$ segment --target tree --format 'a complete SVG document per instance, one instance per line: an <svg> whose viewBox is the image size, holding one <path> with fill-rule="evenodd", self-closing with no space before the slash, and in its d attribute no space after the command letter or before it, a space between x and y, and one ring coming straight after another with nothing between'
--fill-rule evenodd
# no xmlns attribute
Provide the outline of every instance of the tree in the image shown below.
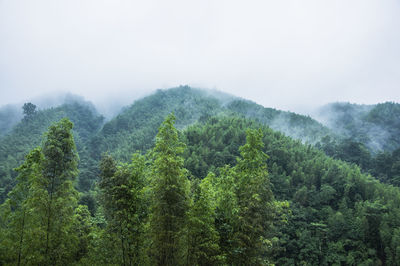
<svg viewBox="0 0 400 266"><path fill-rule="evenodd" d="M74 222L75 222L73 231L77 233L79 240L78 247L76 250L75 257L73 258L75 261L79 261L84 258L88 255L90 243L92 239L93 224L90 218L91 216L87 206L85 205L79 205L74 211Z"/></svg>
<svg viewBox="0 0 400 266"><path fill-rule="evenodd" d="M77 236L73 229L75 222L74 210L77 206L77 193L73 186L73 183L77 174L77 165L78 159L72 133L73 124L68 119L64 118L50 127L42 148L43 158L41 174L35 175L31 183L30 194L28 198L27 203L33 224L30 232L31 254L32 263L45 265L66 264L72 261L74 256L78 241Z"/></svg>
<svg viewBox="0 0 400 266"><path fill-rule="evenodd" d="M152 171L152 198L150 222L150 227L152 238L152 246L150 252L157 265L180 265L184 260L185 249L183 246L185 227L187 223L187 213L189 204L188 197L188 192L189 184L187 178L187 170L183 168L183 159L181 156L184 150L184 144L178 140L178 132L174 127L175 117L171 113L160 126L153 152L154 159Z"/></svg>
<svg viewBox="0 0 400 266"><path fill-rule="evenodd" d="M239 244L238 243L237 235L236 231L238 222L238 211L239 213L238 201L236 192L235 175L233 168L228 165L219 169L220 174L216 181L216 218L215 222L219 237L219 245L222 255L225 259L227 264L231 265L235 264Z"/></svg>
<svg viewBox="0 0 400 266"><path fill-rule="evenodd" d="M236 263L240 264L255 265L267 263L263 257L267 250L268 236L274 216L274 200L269 181L266 161L268 157L262 150L264 145L262 141L263 135L261 130L247 130L246 144L240 147L241 158L239 158L235 167L236 181L236 190L238 206L239 209L237 230L239 242L239 255L237 258Z"/></svg>
<svg viewBox="0 0 400 266"><path fill-rule="evenodd" d="M116 237L114 253L119 254L119 256L114 256L117 260L112 263L127 265L138 265L142 264L143 258L142 253L144 237L143 238L145 221L147 217L147 212L146 199L144 191L145 183L145 157L137 153L132 156L132 160L131 164L123 164L117 167L111 156L107 155L103 156L101 164L101 179L100 186L102 193L102 202L106 214L107 226L106 231L111 235Z"/></svg>
<svg viewBox="0 0 400 266"><path fill-rule="evenodd" d="M30 103L24 103L23 107L21 108L23 108L23 112L25 116L26 117L30 117L36 113L36 108L37 106L29 102Z"/></svg>
<svg viewBox="0 0 400 266"><path fill-rule="evenodd" d="M215 177L214 173L211 173L200 182L197 178L192 181L192 201L189 212L188 233L188 242L187 265L212 265L221 264L223 258L220 254L219 245L219 236L215 226L215 210L216 206L215 201L215 191L213 184Z"/></svg>
<svg viewBox="0 0 400 266"><path fill-rule="evenodd" d="M17 183L13 189L8 195L8 200L2 205L2 215L3 223L7 224L5 228L7 229L0 233L0 245L4 247L5 249L1 251L0 260L10 263L14 263L17 265L26 264L26 255L29 251L28 248L29 244L26 240L26 235L32 225L30 219L29 210L26 203L29 196L30 183L34 177L41 174L41 165L43 158L40 148L36 148L27 155L24 163L19 167L15 169L19 174L17 178Z"/></svg>
<svg viewBox="0 0 400 266"><path fill-rule="evenodd" d="M8 201L4 204L8 205L7 219L8 235L8 252L11 256L10 263L15 264L28 264L46 265L67 264L73 262L77 258L75 250L77 249L78 237L75 232L75 221L74 210L77 205L77 193L73 186L73 182L77 174L77 155L72 133L73 124L67 119L62 119L61 121L51 126L48 131L42 149L37 148L31 151L22 165L16 169L19 173L18 183L10 193Z"/></svg>

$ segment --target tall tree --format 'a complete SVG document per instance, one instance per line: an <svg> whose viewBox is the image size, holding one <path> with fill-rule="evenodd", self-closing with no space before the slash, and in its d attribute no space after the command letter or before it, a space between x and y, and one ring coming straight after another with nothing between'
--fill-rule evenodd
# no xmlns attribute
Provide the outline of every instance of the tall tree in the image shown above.
<svg viewBox="0 0 400 266"><path fill-rule="evenodd" d="M26 202L28 198L30 190L30 183L34 177L41 174L41 165L43 158L40 148L36 148L27 155L24 163L19 167L15 169L19 174L17 178L17 183L13 189L8 195L8 199L1 207L1 214L3 222L6 226L4 231L0 230L0 245L4 248L0 250L0 260L17 265L26 264L26 257L28 245L26 239L26 235L32 225L30 222L30 217Z"/></svg>
<svg viewBox="0 0 400 266"><path fill-rule="evenodd" d="M153 151L154 159L152 173L152 202L151 209L150 226L152 237L152 247L150 252L154 259L157 265L177 265L182 264L185 260L185 248L183 247L185 228L187 223L188 199L188 192L189 184L187 178L187 171L183 166L184 161L181 155L184 150L184 144L179 141L177 131L174 127L175 117L171 113L162 124L156 137L156 142Z"/></svg>
<svg viewBox="0 0 400 266"><path fill-rule="evenodd" d="M239 242L239 255L236 262L239 264L255 265L267 263L263 257L267 250L265 245L273 218L274 211L275 207L274 200L269 181L266 161L268 157L262 150L264 145L262 141L263 135L261 129L257 130L252 130L247 130L246 144L240 147L241 158L239 158L235 167L236 179L236 191L239 209L237 230Z"/></svg>
<svg viewBox="0 0 400 266"><path fill-rule="evenodd" d="M238 252L238 242L236 230L238 222L238 214L239 210L236 192L235 176L234 169L227 165L219 169L220 175L216 182L216 218L215 223L220 239L219 244L222 256L224 256L228 265L234 265L235 263Z"/></svg>
<svg viewBox="0 0 400 266"><path fill-rule="evenodd" d="M37 106L29 102L30 103L24 103L23 107L21 108L23 108L23 112L25 116L26 117L30 117L36 113L36 108Z"/></svg>
<svg viewBox="0 0 400 266"><path fill-rule="evenodd" d="M34 263L45 265L65 264L71 261L74 255L78 239L73 229L74 223L74 209L77 205L77 193L73 186L73 183L77 174L77 167L78 157L72 133L73 124L68 119L64 118L50 127L46 135L42 150L43 154L42 170L41 174L35 175L32 181L30 194L27 202L33 221L34 226L32 229L30 242L33 253L31 257Z"/></svg>
<svg viewBox="0 0 400 266"><path fill-rule="evenodd" d="M27 263L41 265L69 264L76 258L77 236L74 231L75 219L74 210L77 205L77 193L73 186L73 182L77 173L77 155L72 133L73 124L67 119L62 119L61 121L51 126L48 131L42 149L34 149L26 158L25 163L16 169L19 173L17 185L9 195L9 200L4 204L8 205L8 219L9 237L12 241L8 243L9 255L13 254L10 263L19 265Z"/></svg>
<svg viewBox="0 0 400 266"><path fill-rule="evenodd" d="M120 255L114 256L117 260L111 263L126 265L141 265L143 261L142 251L143 247L143 237L145 221L147 217L147 210L146 199L144 191L145 183L145 157L139 154L133 154L131 164L123 164L117 167L111 156L107 155L103 156L101 164L101 179L100 186L102 193L102 200L107 222L107 226L106 230L110 236L115 236L114 244L112 247L115 253Z"/></svg>
<svg viewBox="0 0 400 266"><path fill-rule="evenodd" d="M200 182L197 178L192 181L192 189L191 204L189 212L188 233L188 240L187 265L212 265L221 264L223 257L220 253L219 246L219 236L215 226L215 210L216 206L215 201L215 191L213 184L215 176L212 172Z"/></svg>

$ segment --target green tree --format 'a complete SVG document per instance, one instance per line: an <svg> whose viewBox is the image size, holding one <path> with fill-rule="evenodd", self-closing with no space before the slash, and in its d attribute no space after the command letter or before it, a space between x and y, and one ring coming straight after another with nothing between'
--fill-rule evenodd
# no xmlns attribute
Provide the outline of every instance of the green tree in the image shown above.
<svg viewBox="0 0 400 266"><path fill-rule="evenodd" d="M219 244L222 256L225 257L226 262L229 266L235 264L236 256L238 252L238 241L235 229L237 228L238 220L238 214L239 210L237 197L235 189L236 186L235 181L235 175L233 170L230 166L226 166L219 169L220 174L216 181L216 221L215 221L218 234L220 238Z"/></svg>
<svg viewBox="0 0 400 266"><path fill-rule="evenodd" d="M102 193L102 201L106 216L107 224L106 232L111 236L115 236L114 253L120 255L112 257L116 259L113 263L128 265L138 265L143 264L143 248L145 219L147 218L147 201L145 193L145 157L139 154L133 154L131 164L124 164L117 167L111 156L107 155L103 156L101 164L101 179L100 186ZM97 254L101 256L105 254Z"/></svg>
<svg viewBox="0 0 400 266"><path fill-rule="evenodd" d="M174 127L175 117L171 113L160 126L153 152L154 159L152 173L152 198L150 222L150 227L152 238L152 244L150 252L157 265L178 265L185 261L184 235L187 222L187 213L189 204L188 197L188 192L189 184L187 178L187 171L183 166L184 161L181 155L184 150L184 144L178 140L178 132Z"/></svg>
<svg viewBox="0 0 400 266"><path fill-rule="evenodd" d="M223 258L220 254L219 245L219 238L218 233L215 227L215 210L216 206L215 199L215 190L212 183L215 182L215 175L211 173L199 183L198 179L194 179L192 182L192 201L189 212L188 233L188 242L187 265L213 265L220 264Z"/></svg>
<svg viewBox="0 0 400 266"><path fill-rule="evenodd" d="M239 210L238 217L238 236L240 243L240 254L237 261L238 264L256 265L265 263L263 256L267 251L268 235L270 231L271 224L274 218L274 200L269 181L266 161L268 157L262 150L264 145L262 141L263 135L262 130L251 130L247 130L246 144L240 147L241 158L239 158L235 167L236 179L236 191Z"/></svg>
<svg viewBox="0 0 400 266"><path fill-rule="evenodd" d="M30 117L36 113L36 108L37 106L29 102L30 103L24 103L23 107L21 108L23 108L23 112L25 116L26 117Z"/></svg>
<svg viewBox="0 0 400 266"><path fill-rule="evenodd" d="M31 256L27 259L32 260L33 264L52 265L70 263L73 259L78 240L76 234L73 229L74 221L74 210L77 205L77 193L73 186L73 183L77 174L77 165L78 159L72 133L73 124L65 118L50 127L42 148L43 156L42 169L41 174L35 175L32 181L30 194L27 203L32 219L32 226L30 234L31 252Z"/></svg>
<svg viewBox="0 0 400 266"><path fill-rule="evenodd" d="M17 178L17 183L13 190L8 194L8 198L1 208L2 212L1 214L3 222L6 226L4 231L0 230L0 246L2 246L0 260L17 265L26 264L26 254L30 251L26 249L30 246L26 241L26 235L32 225L30 219L26 202L29 196L30 183L34 177L41 174L41 165L43 157L39 148L33 150L27 155L24 163L19 167L15 169L19 174Z"/></svg>
<svg viewBox="0 0 400 266"><path fill-rule="evenodd" d="M77 233L79 241L76 251L74 260L79 261L87 256L89 251L90 243L92 240L92 233L94 225L91 220L91 216L87 206L85 205L79 205L74 211L74 221L73 230Z"/></svg>

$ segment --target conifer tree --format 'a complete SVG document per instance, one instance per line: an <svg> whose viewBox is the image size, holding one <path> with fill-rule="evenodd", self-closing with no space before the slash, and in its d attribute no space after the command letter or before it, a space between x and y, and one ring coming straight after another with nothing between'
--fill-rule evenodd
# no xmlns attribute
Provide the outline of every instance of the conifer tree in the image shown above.
<svg viewBox="0 0 400 266"><path fill-rule="evenodd" d="M181 156L184 150L184 144L179 141L178 137L178 133L174 126L175 117L171 113L162 124L156 137L156 142L153 151L154 159L152 173L152 199L150 223L150 227L152 238L152 243L150 252L156 265L179 265L185 262L184 234L187 223L188 199L188 189L187 170L183 168L184 159Z"/></svg>

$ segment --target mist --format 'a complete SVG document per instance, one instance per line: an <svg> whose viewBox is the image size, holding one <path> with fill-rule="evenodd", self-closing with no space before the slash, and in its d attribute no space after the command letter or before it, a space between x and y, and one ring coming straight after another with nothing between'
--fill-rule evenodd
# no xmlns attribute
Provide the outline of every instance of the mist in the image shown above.
<svg viewBox="0 0 400 266"><path fill-rule="evenodd" d="M347 101L362 104L371 104L387 101L400 101L399 85L400 79L400 2L395 0L379 1L316 1L154 1L99 1L3 0L0 5L0 106L58 92L68 92L79 95L95 103L103 113L113 114L119 106L126 105L159 89L174 87L185 84L195 87L215 89L254 101L264 106L305 113L311 109L330 102Z"/></svg>

